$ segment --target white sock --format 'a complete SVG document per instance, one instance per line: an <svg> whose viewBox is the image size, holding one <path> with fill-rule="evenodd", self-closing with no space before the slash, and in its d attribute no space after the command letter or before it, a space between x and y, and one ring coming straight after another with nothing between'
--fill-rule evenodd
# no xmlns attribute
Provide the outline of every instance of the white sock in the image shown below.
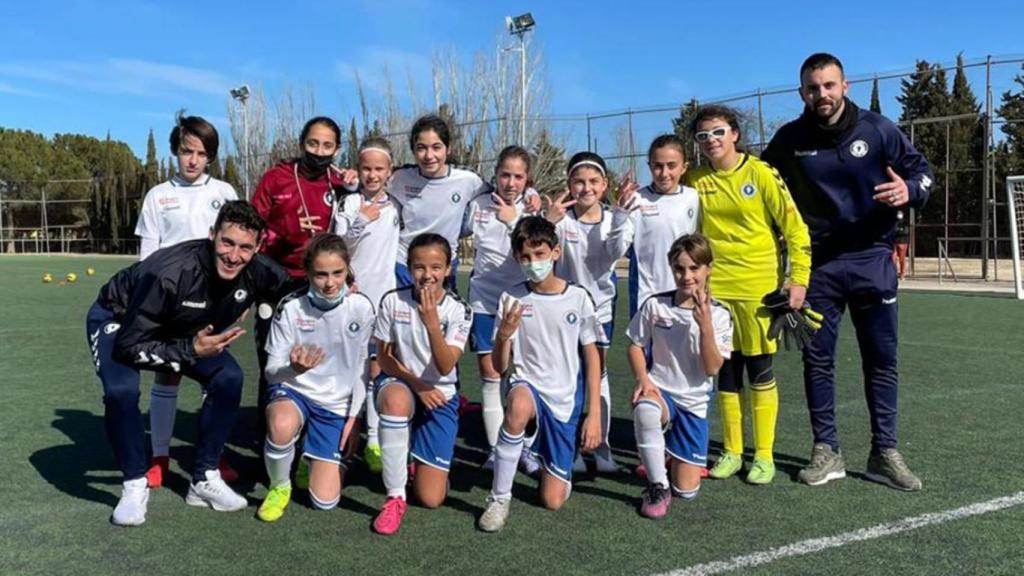
<svg viewBox="0 0 1024 576"><path fill-rule="evenodd" d="M673 485L672 488L672 492L675 497L681 498L685 500L692 500L696 498L699 493L700 485L695 488L691 490L683 490L678 488Z"/></svg>
<svg viewBox="0 0 1024 576"><path fill-rule="evenodd" d="M179 387L154 383L151 390L150 417L152 451L154 457L169 456L169 446L173 431L176 414L176 407Z"/></svg>
<svg viewBox="0 0 1024 576"><path fill-rule="evenodd" d="M409 450L410 422L409 417L393 416L381 413L379 423L379 438L382 455L382 473L383 481L389 497L397 496L405 499L405 489L408 478L408 471L407 467Z"/></svg>
<svg viewBox="0 0 1024 576"><path fill-rule="evenodd" d="M485 431L488 443L492 448L496 445L504 416L502 407L502 403L500 387L501 383L500 379L485 378L481 378L482 386L482 412Z"/></svg>
<svg viewBox="0 0 1024 576"><path fill-rule="evenodd" d="M295 455L295 444L297 439L293 438L288 444L280 445L273 443L269 436L265 439L264 460L269 479L269 487L274 488L280 486L290 484L290 474Z"/></svg>
<svg viewBox="0 0 1024 576"><path fill-rule="evenodd" d="M657 403L650 401L641 401L634 407L634 428L638 452L641 460L646 467L648 480L652 483L659 484L668 489L669 485L665 461L665 442L661 424L662 407Z"/></svg>
<svg viewBox="0 0 1024 576"><path fill-rule="evenodd" d="M365 418L367 438L368 444L379 444L378 434L379 422L379 417L373 393L373 383L372 381L367 384L367 391L365 405Z"/></svg>
<svg viewBox="0 0 1024 576"><path fill-rule="evenodd" d="M494 473L491 495L496 500L504 501L511 498L511 491L515 476L518 462L523 449L524 439L524 432L517 435L511 434L501 427L494 449L495 456Z"/></svg>
<svg viewBox="0 0 1024 576"><path fill-rule="evenodd" d="M603 370L601 376L600 398L601 420L601 443L595 452L595 456L611 461L612 457L609 441L609 437L611 420L611 411L610 388L607 370Z"/></svg>

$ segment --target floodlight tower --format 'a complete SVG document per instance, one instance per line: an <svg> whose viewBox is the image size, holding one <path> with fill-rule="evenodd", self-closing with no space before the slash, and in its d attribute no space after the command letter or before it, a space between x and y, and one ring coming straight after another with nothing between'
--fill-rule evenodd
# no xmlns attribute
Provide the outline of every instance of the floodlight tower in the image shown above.
<svg viewBox="0 0 1024 576"><path fill-rule="evenodd" d="M510 35L518 36L520 45L517 50L521 53L520 97L520 145L526 146L526 93L527 89L526 70L526 52L525 37L526 33L533 29L536 23L531 13L528 12L515 17L510 16L506 17L506 25Z"/></svg>
<svg viewBox="0 0 1024 576"><path fill-rule="evenodd" d="M242 111L243 121L243 147L242 162L243 182L245 197L247 201L250 199L249 184L249 167L248 125L247 102L250 95L250 91L248 85L242 85L229 91L232 98L240 103Z"/></svg>

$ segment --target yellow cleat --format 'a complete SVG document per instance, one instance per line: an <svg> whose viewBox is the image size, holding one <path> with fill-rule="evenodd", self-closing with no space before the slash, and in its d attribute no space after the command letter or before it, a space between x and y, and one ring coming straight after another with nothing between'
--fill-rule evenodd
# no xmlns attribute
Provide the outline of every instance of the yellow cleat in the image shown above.
<svg viewBox="0 0 1024 576"><path fill-rule="evenodd" d="M258 509L257 516L262 520L266 522L274 522L280 519L289 503L292 489L291 484L287 484L270 489L265 499Z"/></svg>

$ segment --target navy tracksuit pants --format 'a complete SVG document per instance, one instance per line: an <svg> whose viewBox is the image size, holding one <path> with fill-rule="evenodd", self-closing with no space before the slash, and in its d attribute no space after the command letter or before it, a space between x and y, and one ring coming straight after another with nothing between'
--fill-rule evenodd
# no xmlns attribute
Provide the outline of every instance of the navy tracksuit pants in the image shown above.
<svg viewBox="0 0 1024 576"><path fill-rule="evenodd" d="M834 371L838 331L845 309L849 307L861 354L865 393L871 421L872 451L897 447L897 352L898 338L897 273L891 261L891 248L876 247L859 252L846 254L813 268L806 298L810 305L824 317L821 329L803 352L805 391L815 443L826 443L835 450L839 448L835 409L835 384Z"/></svg>
<svg viewBox="0 0 1024 576"><path fill-rule="evenodd" d="M121 363L112 357L113 346L119 327L111 312L94 303L87 316L87 334L97 374L102 381L106 431L125 481L143 477L149 467L145 447L145 428L139 407L140 393L140 371L133 366ZM222 450L239 410L243 381L243 371L228 351L212 357L201 359L191 366L182 368L182 374L195 380L203 386L206 394L199 416L198 435L196 445L196 459L192 474L193 482L204 481L206 470L216 470Z"/></svg>

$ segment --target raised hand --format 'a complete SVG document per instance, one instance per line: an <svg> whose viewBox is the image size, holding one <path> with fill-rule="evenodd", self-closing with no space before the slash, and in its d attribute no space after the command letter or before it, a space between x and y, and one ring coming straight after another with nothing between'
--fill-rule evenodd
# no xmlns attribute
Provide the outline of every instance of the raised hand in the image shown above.
<svg viewBox="0 0 1024 576"><path fill-rule="evenodd" d="M552 200L548 206L545 217L549 221L556 224L562 220L569 209L576 203L576 199L568 199L571 194L571 190L567 189L564 193Z"/></svg>
<svg viewBox="0 0 1024 576"><path fill-rule="evenodd" d="M330 168L341 177L342 183L345 187L352 187L358 183L358 171L348 168L344 168L338 167L332 164Z"/></svg>
<svg viewBox="0 0 1024 576"><path fill-rule="evenodd" d="M498 338L505 340L512 338L519 326L522 315L522 305L517 301L510 299L506 302L505 310L498 331Z"/></svg>
<svg viewBox="0 0 1024 576"><path fill-rule="evenodd" d="M381 211L391 204L388 202L377 202L374 198L368 201L364 198L360 200L360 207L359 212L370 222L376 221L380 216Z"/></svg>
<svg viewBox="0 0 1024 576"><path fill-rule="evenodd" d="M301 205L297 211L299 224L300 229L304 231L309 232L311 236L323 231L325 229L317 222L320 220L320 216L314 215L310 216L306 214L304 209Z"/></svg>
<svg viewBox="0 0 1024 576"><path fill-rule="evenodd" d="M428 385L424 384L422 387L415 390L417 395L421 401L430 411L441 407L446 403L443 393L438 389L432 385Z"/></svg>
<svg viewBox="0 0 1024 576"><path fill-rule="evenodd" d="M193 346L196 356L203 358L211 357L221 353L232 342L241 336L245 334L245 330L237 326L234 326L219 334L213 334L214 326L208 325L197 333L193 340Z"/></svg>
<svg viewBox="0 0 1024 576"><path fill-rule="evenodd" d="M300 344L294 347L290 354L290 363L291 367L297 374L301 374L315 367L325 358L326 354L324 350L314 345L307 346Z"/></svg>
<svg viewBox="0 0 1024 576"><path fill-rule="evenodd" d="M515 221L517 215L515 205L507 202L497 193L492 193L491 196L493 203L491 210L495 213L498 220L508 225Z"/></svg>
<svg viewBox="0 0 1024 576"><path fill-rule="evenodd" d="M439 319L437 306L442 296L443 287L436 285L426 286L419 291L419 301L417 309L422 321L426 325L439 325Z"/></svg>
<svg viewBox="0 0 1024 576"><path fill-rule="evenodd" d="M614 207L630 212L638 208L636 200L636 194L639 189L637 182L633 178L632 168L624 177L620 185L617 198Z"/></svg>

